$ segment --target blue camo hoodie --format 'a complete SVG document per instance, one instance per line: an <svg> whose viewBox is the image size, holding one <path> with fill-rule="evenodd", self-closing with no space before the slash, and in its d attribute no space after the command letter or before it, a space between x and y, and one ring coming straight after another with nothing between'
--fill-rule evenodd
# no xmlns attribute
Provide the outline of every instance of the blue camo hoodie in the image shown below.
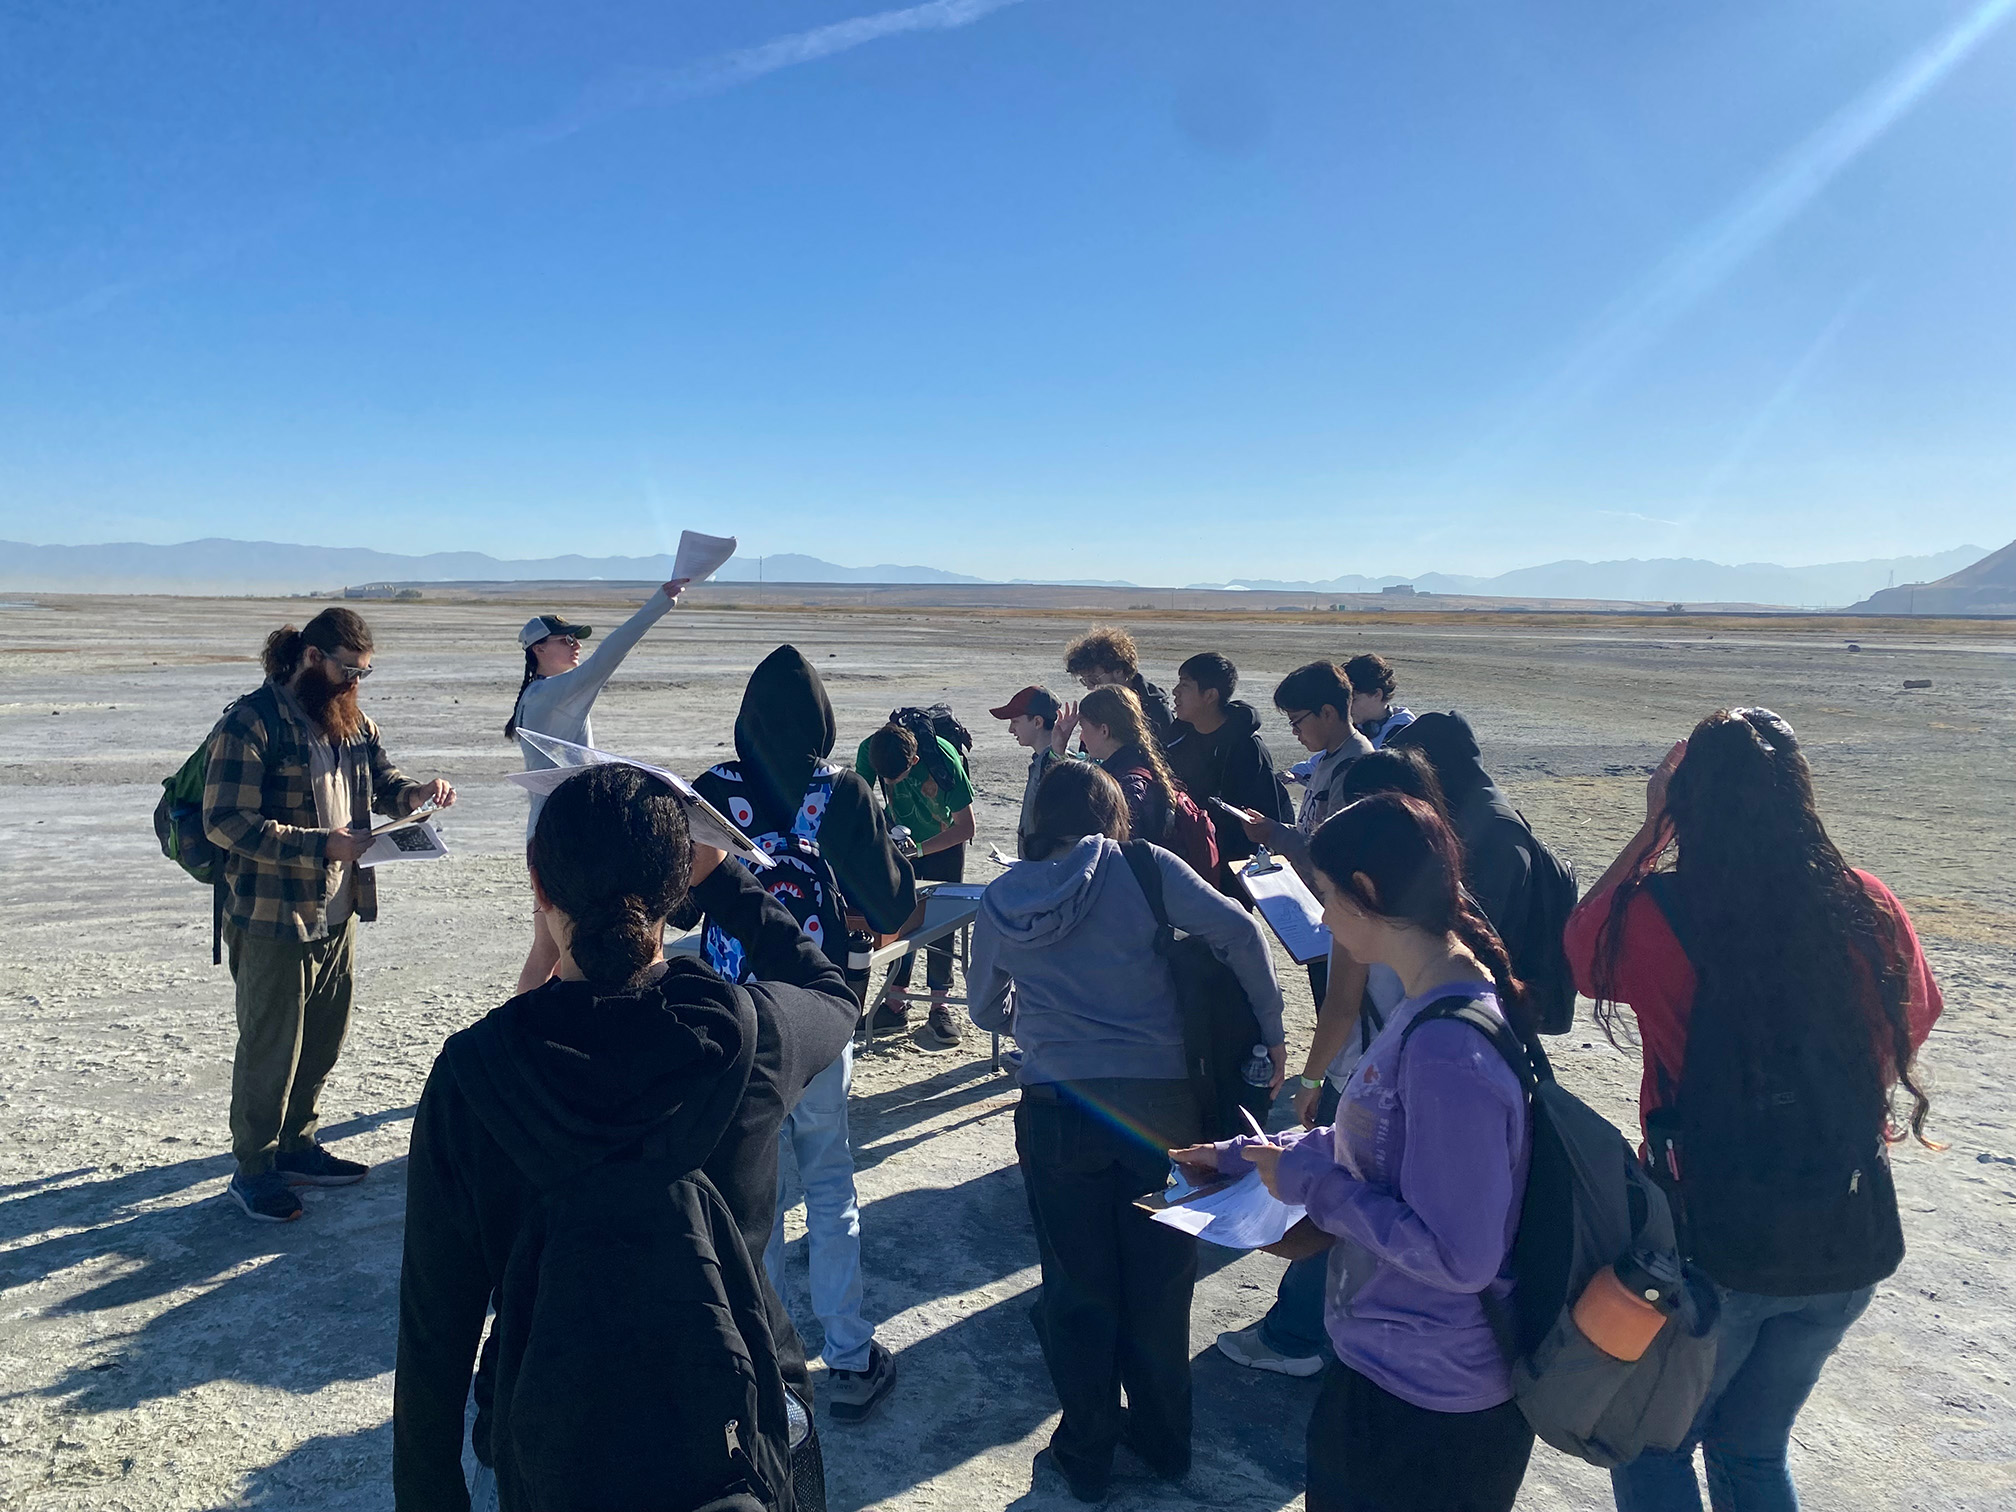
<svg viewBox="0 0 2016 1512"><path fill-rule="evenodd" d="M1089 836L1047 860L1018 862L986 888L976 925L972 959L973 1018L981 1027L1012 1032L1024 1054L1022 1084L1105 1078L1180 1080L1184 1075L1180 1022L1170 969L1154 950L1155 918L1118 844L1102 836ZM1271 956L1256 920L1227 899L1172 853L1150 847L1162 876L1165 910L1176 929L1201 937L1242 982L1268 1045L1283 1043L1282 1000Z"/></svg>

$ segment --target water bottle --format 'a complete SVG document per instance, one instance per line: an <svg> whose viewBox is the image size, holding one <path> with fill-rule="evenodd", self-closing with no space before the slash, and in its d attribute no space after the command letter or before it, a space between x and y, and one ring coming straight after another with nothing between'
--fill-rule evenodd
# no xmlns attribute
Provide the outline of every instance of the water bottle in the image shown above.
<svg viewBox="0 0 2016 1512"><path fill-rule="evenodd" d="M892 825L888 831L891 842L898 853L907 859L916 859L920 853L920 849L907 825Z"/></svg>
<svg viewBox="0 0 2016 1512"><path fill-rule="evenodd" d="M1242 1068L1242 1079L1248 1085L1259 1088L1265 1088L1271 1084L1273 1077L1272 1061L1267 1045L1255 1045L1249 1058Z"/></svg>

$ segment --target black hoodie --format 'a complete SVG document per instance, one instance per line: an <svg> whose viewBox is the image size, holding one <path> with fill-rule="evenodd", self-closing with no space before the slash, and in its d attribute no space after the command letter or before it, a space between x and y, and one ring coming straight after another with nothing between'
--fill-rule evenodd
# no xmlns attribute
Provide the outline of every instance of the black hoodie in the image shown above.
<svg viewBox="0 0 2016 1512"><path fill-rule="evenodd" d="M850 903L880 932L896 931L916 907L912 868L889 841L884 814L867 782L852 770L833 768L827 760L837 739L832 707L816 670L792 645L778 647L758 665L749 679L734 728L737 760L712 767L695 781L699 793L750 836L791 833L814 777L822 768L831 772L832 787L824 814L817 817L817 847L839 883L846 899L819 898L816 908L819 924L808 928L822 946L844 939L844 906ZM794 862L788 854L773 850L781 864L765 877L774 886L791 885ZM835 943L832 953L844 966L845 952ZM810 911L809 902L791 910L802 917Z"/></svg>
<svg viewBox="0 0 2016 1512"><path fill-rule="evenodd" d="M1523 949L1536 842L1525 821L1481 766L1481 752L1470 723L1459 712L1424 714L1389 738L1388 749L1418 748L1435 770L1463 849L1465 886L1516 959Z"/></svg>
<svg viewBox="0 0 2016 1512"><path fill-rule="evenodd" d="M1228 862L1245 859L1254 852L1242 829L1208 807L1207 800L1214 797L1291 825L1294 812L1285 787L1276 774L1272 756L1260 735L1261 717L1251 704L1236 700L1224 706L1224 723L1208 735L1199 733L1187 721L1174 722L1164 744L1168 765L1195 802L1213 817L1221 859Z"/></svg>
<svg viewBox="0 0 2016 1512"><path fill-rule="evenodd" d="M463 1512L468 1503L461 1462L465 1405L487 1308L515 1317L533 1304L523 1275L505 1276L513 1241L540 1191L612 1157L634 1152L693 1161L718 1187L758 1273L776 1212L779 1126L808 1083L839 1055L857 1020L858 1006L835 968L743 866L723 863L694 892L694 901L741 940L758 981L735 987L691 960L674 961L645 984L613 992L559 979L511 1000L446 1041L420 1100L411 1140L395 1390L394 1491L401 1512ZM645 1444L599 1442L550 1446L555 1455L635 1456L640 1487L675 1473ZM782 1304L762 1281L786 1380L804 1385L803 1350ZM742 1053L751 1008L757 1041L746 1091L731 1107L722 1079ZM585 1375L607 1370L594 1338L581 1338L575 1367ZM487 1349L476 1398L487 1407L493 1362ZM479 1411L475 1444L487 1461L487 1413Z"/></svg>

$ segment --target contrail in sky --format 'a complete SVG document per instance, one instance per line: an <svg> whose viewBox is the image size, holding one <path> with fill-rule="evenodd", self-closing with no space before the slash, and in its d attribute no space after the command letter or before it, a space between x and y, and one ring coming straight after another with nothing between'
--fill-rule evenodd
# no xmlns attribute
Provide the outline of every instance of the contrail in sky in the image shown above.
<svg viewBox="0 0 2016 1512"><path fill-rule="evenodd" d="M720 93L775 72L835 55L884 38L905 33L958 30L1023 0L929 0L925 3L883 11L802 31L675 69L632 71L591 90L573 110L547 124L513 136L515 144L535 144L561 140L614 115L637 109Z"/></svg>
<svg viewBox="0 0 2016 1512"><path fill-rule="evenodd" d="M2016 0L1988 0L1827 121L1745 193L1690 236L1637 287L1611 307L1592 336L1521 404L1518 416L1498 437L1498 450L1540 429L1597 392L1794 220L1849 166L1924 98L2016 12Z"/></svg>

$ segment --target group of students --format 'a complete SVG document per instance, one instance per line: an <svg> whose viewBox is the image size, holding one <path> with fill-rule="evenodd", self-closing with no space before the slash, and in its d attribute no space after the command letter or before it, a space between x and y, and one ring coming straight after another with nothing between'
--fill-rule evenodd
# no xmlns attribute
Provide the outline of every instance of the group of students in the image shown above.
<svg viewBox="0 0 2016 1512"><path fill-rule="evenodd" d="M1219 1343L1239 1363L1325 1377L1307 1430L1310 1509L1510 1509L1533 1443L1492 1318L1507 1299L1534 1122L1523 1085L1453 999L1529 1038L1538 1027L1514 940L1537 841L1487 775L1466 721L1397 707L1392 669L1374 656L1296 668L1272 699L1306 752L1292 806L1229 661L1209 652L1181 664L1173 703L1143 677L1125 634L1095 630L1066 656L1087 691L1074 705L1033 686L993 711L1032 754L1012 864L986 888L974 928L970 1015L1018 1042L1016 1146L1043 1273L1033 1324L1063 1411L1047 1453L1079 1499L1104 1497L1122 1444L1162 1478L1188 1472L1193 1430L1188 1326L1198 1242L1134 1205L1181 1167L1259 1174L1276 1196L1306 1208L1317 1252L1290 1264L1268 1317ZM904 928L926 863L958 876L972 831L972 788L956 744L926 754L910 721L893 720L839 769L834 717L813 665L786 645L752 674L734 730L736 753L695 785L778 864L758 874L692 839L678 795L635 767L590 767L535 808L527 850L538 932L522 991L442 1047L414 1119L400 1305L393 1472L400 1507L764 1509L818 1504L810 1370L779 1290L781 1144L791 1142L806 1190L813 1305L825 1328L829 1414L858 1420L890 1391L895 1362L860 1319L859 1223L845 1119L866 941ZM1794 732L1767 709L1732 709L1708 715L1651 775L1643 824L1554 940L1607 1030L1636 1025L1645 1152L1691 1227L1691 1253L1720 1298L1715 1376L1689 1441L1613 1471L1620 1510L1698 1508L1697 1446L1717 1509L1796 1507L1785 1456L1792 1424L1826 1360L1903 1252L1886 1149L1923 1128L1929 1105L1914 1058L1943 1004L1901 904L1828 840ZM454 797L397 773L354 703L372 648L360 618L334 609L269 644L265 700L219 726L203 822L224 849L244 1068L287 1020L340 1042L354 917L369 917L353 855L360 816ZM1260 925L1231 893L1229 866L1263 843L1307 872L1334 940L1290 1134L1205 1143L1163 923L1205 943L1251 1004L1278 1094L1287 1078L1281 991ZM314 1101L334 1052L232 1104L234 1139L268 1183L361 1178L314 1142ZM587 628L542 615L521 632L527 675L513 723L589 743L588 709L617 656L578 661ZM1785 1201L1801 1174L1744 1148L1761 1126L1788 1148L1833 1147L1856 1222L1814 1224L1848 1198ZM278 957L282 938L299 980L283 993L249 946ZM702 956L666 958L665 932L699 928ZM477 1474L462 1470L473 1366ZM631 622L639 635L678 595L672 583Z"/></svg>

